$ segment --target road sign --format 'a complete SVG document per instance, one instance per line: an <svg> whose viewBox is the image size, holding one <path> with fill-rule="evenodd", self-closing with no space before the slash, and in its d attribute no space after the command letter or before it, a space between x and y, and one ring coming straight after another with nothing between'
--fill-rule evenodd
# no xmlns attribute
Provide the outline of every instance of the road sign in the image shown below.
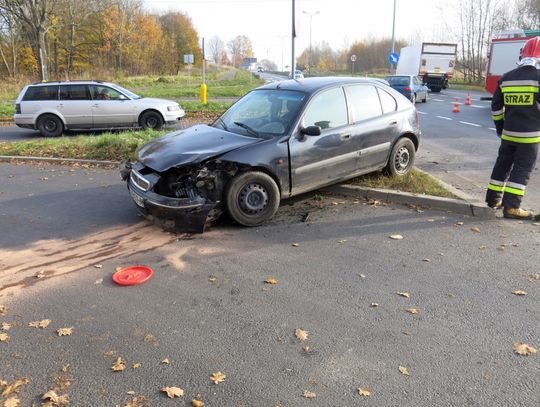
<svg viewBox="0 0 540 407"><path fill-rule="evenodd" d="M184 59L184 64L193 64L194 62L194 55L192 54L185 54L183 55Z"/></svg>
<svg viewBox="0 0 540 407"><path fill-rule="evenodd" d="M357 60L357 55L353 54L354 55L351 55L350 59L353 63L354 62Z"/></svg>
<svg viewBox="0 0 540 407"><path fill-rule="evenodd" d="M395 52L394 52L389 55L388 60L391 64L395 64L397 63L399 59L399 55Z"/></svg>

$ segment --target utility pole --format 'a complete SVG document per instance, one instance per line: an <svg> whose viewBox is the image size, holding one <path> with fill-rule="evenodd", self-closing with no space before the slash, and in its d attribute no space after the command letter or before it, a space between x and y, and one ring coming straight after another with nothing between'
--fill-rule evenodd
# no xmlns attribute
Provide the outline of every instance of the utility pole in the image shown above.
<svg viewBox="0 0 540 407"><path fill-rule="evenodd" d="M291 78L294 79L294 74L296 65L295 62L295 48L296 26L296 9L295 0L292 0L292 25L291 38L292 54L291 52L292 57L291 66Z"/></svg>
<svg viewBox="0 0 540 407"><path fill-rule="evenodd" d="M395 28L396 8L396 0L394 0L393 11L393 15L392 34L392 48L391 53L393 54L395 51ZM390 74L395 73L394 66L394 64L390 63Z"/></svg>
<svg viewBox="0 0 540 407"><path fill-rule="evenodd" d="M308 64L308 73L311 74L312 52L312 20L313 16L319 14L320 12L321 11L317 11L312 13L305 11L303 11L303 13L309 15L310 19L310 43L309 47Z"/></svg>

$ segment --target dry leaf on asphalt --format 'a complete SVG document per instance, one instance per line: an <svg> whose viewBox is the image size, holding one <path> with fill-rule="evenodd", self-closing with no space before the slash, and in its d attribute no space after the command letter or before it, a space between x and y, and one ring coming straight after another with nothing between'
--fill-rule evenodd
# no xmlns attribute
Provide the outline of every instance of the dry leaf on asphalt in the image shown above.
<svg viewBox="0 0 540 407"><path fill-rule="evenodd" d="M45 277L45 275L43 271L40 271L35 274L35 278L36 278L40 279Z"/></svg>
<svg viewBox="0 0 540 407"><path fill-rule="evenodd" d="M308 339L309 333L308 331L305 331L301 329L297 329L296 328L295 333L296 338L300 340L300 341L304 341Z"/></svg>
<svg viewBox="0 0 540 407"><path fill-rule="evenodd" d="M527 295L527 292L522 290L516 290L512 292L514 295L520 296L523 296Z"/></svg>
<svg viewBox="0 0 540 407"><path fill-rule="evenodd" d="M166 365L170 364L170 360L167 358L166 358L160 362L163 364L167 364Z"/></svg>
<svg viewBox="0 0 540 407"><path fill-rule="evenodd" d="M410 293L406 292L397 292L396 294L403 297L408 298L410 298Z"/></svg>
<svg viewBox="0 0 540 407"><path fill-rule="evenodd" d="M312 399L316 397L316 394L313 392L306 390L304 390L303 397L310 399Z"/></svg>
<svg viewBox="0 0 540 407"><path fill-rule="evenodd" d="M5 342L9 341L10 337L5 333L0 333L0 342Z"/></svg>
<svg viewBox="0 0 540 407"><path fill-rule="evenodd" d="M457 221L455 225L457 226L461 226L464 225L464 222L460 221L458 223Z"/></svg>
<svg viewBox="0 0 540 407"><path fill-rule="evenodd" d="M370 391L367 389L359 388L357 389L359 394L359 395L367 397L370 396Z"/></svg>
<svg viewBox="0 0 540 407"><path fill-rule="evenodd" d="M210 379L214 384L218 384L224 381L226 376L226 375L219 371L218 372L214 372L210 377Z"/></svg>
<svg viewBox="0 0 540 407"><path fill-rule="evenodd" d="M67 327L63 328L59 328L57 331L58 336L69 336L71 335L73 331L73 327Z"/></svg>
<svg viewBox="0 0 540 407"><path fill-rule="evenodd" d="M184 395L184 390L180 388L176 387L164 387L160 390L165 393L166 393L169 398L180 397Z"/></svg>
<svg viewBox="0 0 540 407"><path fill-rule="evenodd" d="M290 246L294 247L298 247L301 245L298 243L292 243L292 245Z"/></svg>
<svg viewBox="0 0 540 407"><path fill-rule="evenodd" d="M213 283L213 282L217 281L217 278L213 277L209 277L208 280L208 281Z"/></svg>
<svg viewBox="0 0 540 407"><path fill-rule="evenodd" d="M101 279L98 279L93 283L97 285L99 284L102 284L103 282L103 278L99 278Z"/></svg>
<svg viewBox="0 0 540 407"><path fill-rule="evenodd" d="M424 257L423 262L431 262L431 259L427 258L425 258Z"/></svg>
<svg viewBox="0 0 540 407"><path fill-rule="evenodd" d="M141 367L141 363L135 363L131 365L133 366L132 367L133 369L137 369Z"/></svg>
<svg viewBox="0 0 540 407"><path fill-rule="evenodd" d="M479 227L472 227L470 230L476 233L480 233L481 231Z"/></svg>
<svg viewBox="0 0 540 407"><path fill-rule="evenodd" d="M390 239L397 240L402 240L403 238L403 236L398 234L394 235L390 235L390 237L389 235Z"/></svg>
<svg viewBox="0 0 540 407"><path fill-rule="evenodd" d="M48 319L43 319L45 320L30 322L29 325L30 327L41 328L43 329L49 326L49 325L52 321Z"/></svg>
<svg viewBox="0 0 540 407"><path fill-rule="evenodd" d="M204 407L204 402L202 400L194 399L191 402L192 407Z"/></svg>
<svg viewBox="0 0 540 407"><path fill-rule="evenodd" d="M524 356L528 356L533 355L537 353L537 350L533 347L527 344L517 342L513 344L513 348L516 354L518 354Z"/></svg>
<svg viewBox="0 0 540 407"><path fill-rule="evenodd" d="M20 405L20 400L16 397L12 397L4 401L3 406L4 407L19 407Z"/></svg>
<svg viewBox="0 0 540 407"><path fill-rule="evenodd" d="M120 357L118 357L116 361L113 364L111 368L112 370L116 372L120 372L125 370L125 364L124 360Z"/></svg>
<svg viewBox="0 0 540 407"><path fill-rule="evenodd" d="M3 322L2 325L2 330L7 331L11 328L11 324L7 323L8 322Z"/></svg>
<svg viewBox="0 0 540 407"><path fill-rule="evenodd" d="M409 376L409 373L407 367L400 365L399 366L399 372L403 374L404 375Z"/></svg>
<svg viewBox="0 0 540 407"><path fill-rule="evenodd" d="M50 390L42 396L42 400L46 401L41 405L44 406L63 406L69 404L69 399L67 395L59 396L55 391L51 390Z"/></svg>
<svg viewBox="0 0 540 407"><path fill-rule="evenodd" d="M29 383L29 379L25 378L21 379L19 379L15 381L15 382L11 384L7 384L4 389L0 396L7 396L18 391L21 386L26 384Z"/></svg>
<svg viewBox="0 0 540 407"><path fill-rule="evenodd" d="M9 308L5 305L0 305L0 315L4 316L7 315L8 309Z"/></svg>
<svg viewBox="0 0 540 407"><path fill-rule="evenodd" d="M103 265L102 264L98 264L93 266L98 269L102 269L103 267Z"/></svg>
<svg viewBox="0 0 540 407"><path fill-rule="evenodd" d="M274 285L278 284L278 280L274 278L270 277L268 278L267 278L264 282L268 284Z"/></svg>
<svg viewBox="0 0 540 407"><path fill-rule="evenodd" d="M370 307L377 307L380 305L377 303L372 303L371 302Z"/></svg>

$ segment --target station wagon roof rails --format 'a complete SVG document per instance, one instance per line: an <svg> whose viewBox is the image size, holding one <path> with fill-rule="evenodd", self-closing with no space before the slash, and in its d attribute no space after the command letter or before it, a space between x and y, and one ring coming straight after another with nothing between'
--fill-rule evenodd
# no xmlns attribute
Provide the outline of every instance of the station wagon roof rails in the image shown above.
<svg viewBox="0 0 540 407"><path fill-rule="evenodd" d="M86 80L80 79L82 80L77 80L57 81L45 81L35 82L31 85L47 84L56 83L60 84L61 83L69 83L86 82L105 83L105 81L101 80L95 80L89 79L91 80Z"/></svg>

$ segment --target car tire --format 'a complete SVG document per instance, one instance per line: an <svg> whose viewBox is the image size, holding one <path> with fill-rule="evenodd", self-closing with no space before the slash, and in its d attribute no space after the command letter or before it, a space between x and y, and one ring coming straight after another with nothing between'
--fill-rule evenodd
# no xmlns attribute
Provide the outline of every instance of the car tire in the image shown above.
<svg viewBox="0 0 540 407"><path fill-rule="evenodd" d="M139 122L140 126L144 129L148 129L159 130L161 129L164 123L163 119L159 113L154 111L148 111L143 113L140 117Z"/></svg>
<svg viewBox="0 0 540 407"><path fill-rule="evenodd" d="M239 174L230 180L226 188L224 199L227 213L233 220L241 225L251 227L260 225L274 216L279 206L280 200L280 193L276 182L268 175L262 172L254 171Z"/></svg>
<svg viewBox="0 0 540 407"><path fill-rule="evenodd" d="M415 147L411 139L405 137L399 139L395 144L392 150L386 167L385 168L385 173L392 176L401 176L405 175L410 171L414 164L415 158Z"/></svg>
<svg viewBox="0 0 540 407"><path fill-rule="evenodd" d="M410 100L413 105L416 103L416 94L412 93L414 94L411 94Z"/></svg>
<svg viewBox="0 0 540 407"><path fill-rule="evenodd" d="M422 103L426 103L428 100L428 93L426 92L424 99L423 98Z"/></svg>
<svg viewBox="0 0 540 407"><path fill-rule="evenodd" d="M45 137L58 137L62 135L64 129L63 124L59 117L53 114L45 114L40 116L37 122L37 128L41 134Z"/></svg>

